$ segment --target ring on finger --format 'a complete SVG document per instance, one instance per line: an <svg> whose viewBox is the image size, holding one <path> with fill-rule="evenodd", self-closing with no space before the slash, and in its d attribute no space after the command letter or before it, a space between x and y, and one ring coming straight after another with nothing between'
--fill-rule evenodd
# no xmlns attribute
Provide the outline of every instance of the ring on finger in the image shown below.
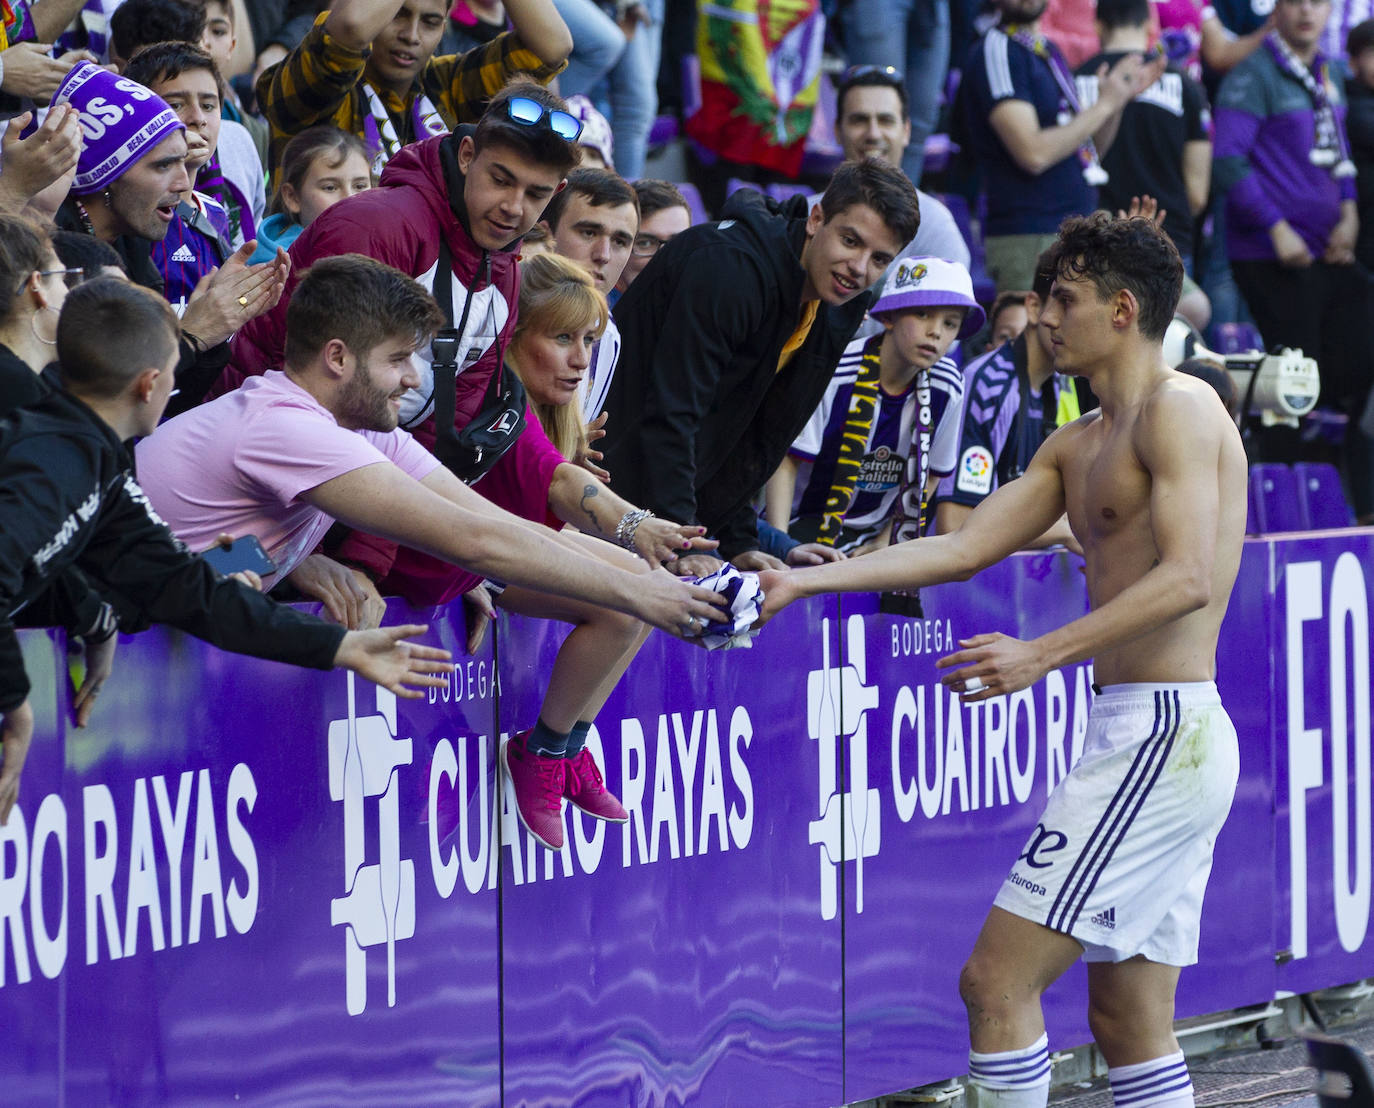
<svg viewBox="0 0 1374 1108"><path fill-rule="evenodd" d="M979 677L974 676L965 680L963 692L968 693L972 693L985 690L987 687Z"/></svg>
<svg viewBox="0 0 1374 1108"><path fill-rule="evenodd" d="M237 299L238 304L242 307L247 307L248 303L248 299L245 295L240 295Z"/></svg>

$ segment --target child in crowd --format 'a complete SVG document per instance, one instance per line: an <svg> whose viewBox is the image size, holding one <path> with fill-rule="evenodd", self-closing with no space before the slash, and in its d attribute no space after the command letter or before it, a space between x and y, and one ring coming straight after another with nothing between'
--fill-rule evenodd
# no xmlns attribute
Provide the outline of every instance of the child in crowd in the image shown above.
<svg viewBox="0 0 1374 1108"><path fill-rule="evenodd" d="M309 128L292 138L285 148L269 215L258 230L258 248L250 261L254 263L270 260L278 247L288 249L302 231L321 213L339 201L373 186L366 147L361 139L331 124L323 124Z"/></svg>
<svg viewBox="0 0 1374 1108"><path fill-rule="evenodd" d="M232 0L204 0L205 28L199 44L212 56L221 75L233 76L235 72L233 57L238 44ZM245 112L233 85L225 80L221 115L224 120L244 126L251 138L260 164L267 157L269 136L266 122L261 117Z"/></svg>
<svg viewBox="0 0 1374 1108"><path fill-rule="evenodd" d="M987 349L992 349L1017 338L1027 329L1029 318L1026 303L1026 293L1022 291L1007 291L998 295L988 314L988 336Z"/></svg>
<svg viewBox="0 0 1374 1108"><path fill-rule="evenodd" d="M577 141L582 150L581 168L596 168L614 171L613 152L613 137L610 123L586 95L574 95L567 99L568 109L582 124L582 131Z"/></svg>
<svg viewBox="0 0 1374 1108"><path fill-rule="evenodd" d="M768 485L768 522L804 542L819 542L851 555L861 555L919 535L925 523L927 500L938 478L952 472L956 459L963 408L963 377L954 361L946 357L955 340L969 337L982 327L985 313L974 298L970 274L961 264L934 257L908 257L897 263L870 314L882 324L883 332L848 345L821 404ZM799 476L802 491L793 504Z"/></svg>

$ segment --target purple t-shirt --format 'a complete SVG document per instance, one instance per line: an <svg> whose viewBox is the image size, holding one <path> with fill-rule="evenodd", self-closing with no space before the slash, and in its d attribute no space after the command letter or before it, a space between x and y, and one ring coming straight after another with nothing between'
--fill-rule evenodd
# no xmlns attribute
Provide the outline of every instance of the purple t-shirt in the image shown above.
<svg viewBox="0 0 1374 1108"><path fill-rule="evenodd" d="M255 535L279 568L277 574L263 581L266 588L289 573L314 550L334 520L300 496L330 480L369 465L390 462L419 481L440 464L404 430L387 433L342 429L332 414L279 370L246 380L240 388L168 421L137 445L137 475L155 510L182 541L195 552L210 548L219 534Z"/></svg>

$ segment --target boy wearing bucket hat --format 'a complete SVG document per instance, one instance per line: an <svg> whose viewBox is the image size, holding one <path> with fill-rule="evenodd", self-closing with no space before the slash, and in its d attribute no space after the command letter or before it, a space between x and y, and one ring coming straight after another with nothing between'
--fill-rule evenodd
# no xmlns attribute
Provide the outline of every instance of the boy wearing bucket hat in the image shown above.
<svg viewBox="0 0 1374 1108"><path fill-rule="evenodd" d="M983 326L984 312L974 299L970 274L961 263L933 257L909 257L898 260L870 314L883 325L881 333L849 343L820 405L768 486L769 521L803 542L819 542L849 554L862 554L921 534L927 515L927 498L937 479L954 468L963 410L963 377L954 361L946 356L956 340L967 338ZM800 476L801 490L794 507L794 495Z"/></svg>

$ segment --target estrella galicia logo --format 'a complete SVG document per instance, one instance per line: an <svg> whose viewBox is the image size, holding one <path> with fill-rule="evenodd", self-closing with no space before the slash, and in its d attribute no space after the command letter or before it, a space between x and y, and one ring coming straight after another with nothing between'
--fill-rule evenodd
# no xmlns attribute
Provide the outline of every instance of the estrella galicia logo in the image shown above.
<svg viewBox="0 0 1374 1108"><path fill-rule="evenodd" d="M1028 867L1036 869L1048 868L1053 864L1053 860L1045 860L1045 856L1066 848L1068 841L1067 837L1062 831L1046 829L1043 823L1038 823L1026 849L1019 857L1017 861L1024 861Z"/></svg>

